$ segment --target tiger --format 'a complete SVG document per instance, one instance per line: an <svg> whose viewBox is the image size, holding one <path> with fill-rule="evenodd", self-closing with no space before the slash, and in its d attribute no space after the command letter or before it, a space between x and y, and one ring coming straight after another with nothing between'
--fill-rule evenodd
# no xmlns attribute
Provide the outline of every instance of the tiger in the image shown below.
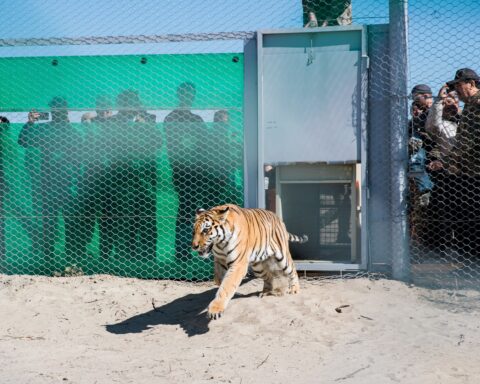
<svg viewBox="0 0 480 384"><path fill-rule="evenodd" d="M259 296L273 295L280 296L286 293L295 294L300 290L297 272L289 250L289 241L301 243L308 241L308 235L299 236L288 233L284 222L273 212L263 209L252 209L244 208L231 204L226 204L207 209L197 209L193 228L192 249L198 252L199 257L207 258L212 251L214 258L214 281L219 287L214 298L209 305L207 315L210 319L220 318L250 267L254 275L264 280L263 289Z"/></svg>

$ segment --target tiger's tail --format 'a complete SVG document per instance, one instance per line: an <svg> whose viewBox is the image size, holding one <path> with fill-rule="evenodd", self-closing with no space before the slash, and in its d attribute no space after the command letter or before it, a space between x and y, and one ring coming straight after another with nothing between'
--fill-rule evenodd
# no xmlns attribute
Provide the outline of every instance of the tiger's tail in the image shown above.
<svg viewBox="0 0 480 384"><path fill-rule="evenodd" d="M306 243L308 240L308 236L304 234L302 236L298 236L290 233L288 233L288 238L289 242L296 243L301 243L299 244Z"/></svg>

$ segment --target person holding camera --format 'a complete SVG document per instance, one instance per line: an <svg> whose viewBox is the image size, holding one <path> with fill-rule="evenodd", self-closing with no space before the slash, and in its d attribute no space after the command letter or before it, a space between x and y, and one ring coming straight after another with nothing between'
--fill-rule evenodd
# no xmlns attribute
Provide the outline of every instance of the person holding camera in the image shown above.
<svg viewBox="0 0 480 384"><path fill-rule="evenodd" d="M440 90L437 98L430 109L428 115L425 128L426 132L431 138L432 146L429 156L429 163L427 168L435 186L432 192L429 213L430 222L429 227L432 234L430 244L436 249L443 250L446 245L450 244L452 233L451 225L447 216L445 208L451 200L452 193L456 193L451 188L448 173L443 169L438 169L436 165L449 155L455 143L460 114L459 101L456 92L445 84Z"/></svg>
<svg viewBox="0 0 480 384"><path fill-rule="evenodd" d="M54 97L49 103L51 110L51 121L43 123L36 123L41 119L48 120L48 113L41 113L33 110L28 115L28 121L19 133L18 144L25 149L25 165L31 179L33 216L39 216L41 222L38 227L34 222L29 222L27 226L31 236L33 252L43 256L46 263L47 272L51 270L55 248L56 234L60 216L63 213L66 233L75 226L74 219L69 215L81 166L78 152L81 147L82 137L72 126L69 121L67 101L61 97Z"/></svg>
<svg viewBox="0 0 480 384"><path fill-rule="evenodd" d="M480 237L480 226L477 221L480 216L480 164L478 160L480 156L480 78L476 72L469 68L463 68L456 71L455 78L447 83L448 88L456 91L460 100L464 102L464 107L459 119L455 143L451 149L449 154L438 161L429 165L432 170L445 169L449 177L448 183L451 190L449 204L446 205L446 214L452 223L453 235L455 242L454 247L462 250L465 255L472 255L477 250Z"/></svg>
<svg viewBox="0 0 480 384"><path fill-rule="evenodd" d="M434 143L434 147L432 151L432 156L436 159L441 159L449 154L455 142L455 138L460 117L459 99L454 89L450 89L446 83L440 90L437 99L433 104L429 111L426 122L426 131L430 136Z"/></svg>

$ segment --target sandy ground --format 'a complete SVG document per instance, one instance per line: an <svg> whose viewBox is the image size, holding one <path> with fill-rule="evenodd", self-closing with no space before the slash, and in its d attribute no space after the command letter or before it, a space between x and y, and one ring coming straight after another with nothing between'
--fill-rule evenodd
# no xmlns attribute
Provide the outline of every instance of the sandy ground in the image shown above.
<svg viewBox="0 0 480 384"><path fill-rule="evenodd" d="M389 383L480 383L480 293L475 291L451 293L444 291L432 291L392 281L363 279L343 280L301 281L302 292L295 296L258 298L261 283L255 279L244 283L221 320L207 321L205 309L216 289L212 283L185 283L170 281L150 281L103 276L56 278L0 275L0 383L90 383L358 383L380 384Z"/></svg>

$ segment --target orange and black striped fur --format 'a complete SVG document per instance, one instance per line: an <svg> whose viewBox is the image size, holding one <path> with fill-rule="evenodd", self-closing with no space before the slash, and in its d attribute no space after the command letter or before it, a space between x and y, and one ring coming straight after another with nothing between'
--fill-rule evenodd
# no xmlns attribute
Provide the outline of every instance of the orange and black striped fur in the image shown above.
<svg viewBox="0 0 480 384"><path fill-rule="evenodd" d="M299 289L298 276L289 249L289 241L302 243L308 240L307 236L300 237L288 233L284 224L279 217L269 211L261 209L249 209L241 208L235 205L228 204L215 207L208 210L199 209L196 216L192 244L192 249L198 251L200 256L207 257L211 251L214 256L214 282L220 286L214 299L208 306L208 317L215 319L220 317L245 276L250 265L255 276L260 277L264 280L264 287L261 295L282 295L286 293L297 293Z"/></svg>

